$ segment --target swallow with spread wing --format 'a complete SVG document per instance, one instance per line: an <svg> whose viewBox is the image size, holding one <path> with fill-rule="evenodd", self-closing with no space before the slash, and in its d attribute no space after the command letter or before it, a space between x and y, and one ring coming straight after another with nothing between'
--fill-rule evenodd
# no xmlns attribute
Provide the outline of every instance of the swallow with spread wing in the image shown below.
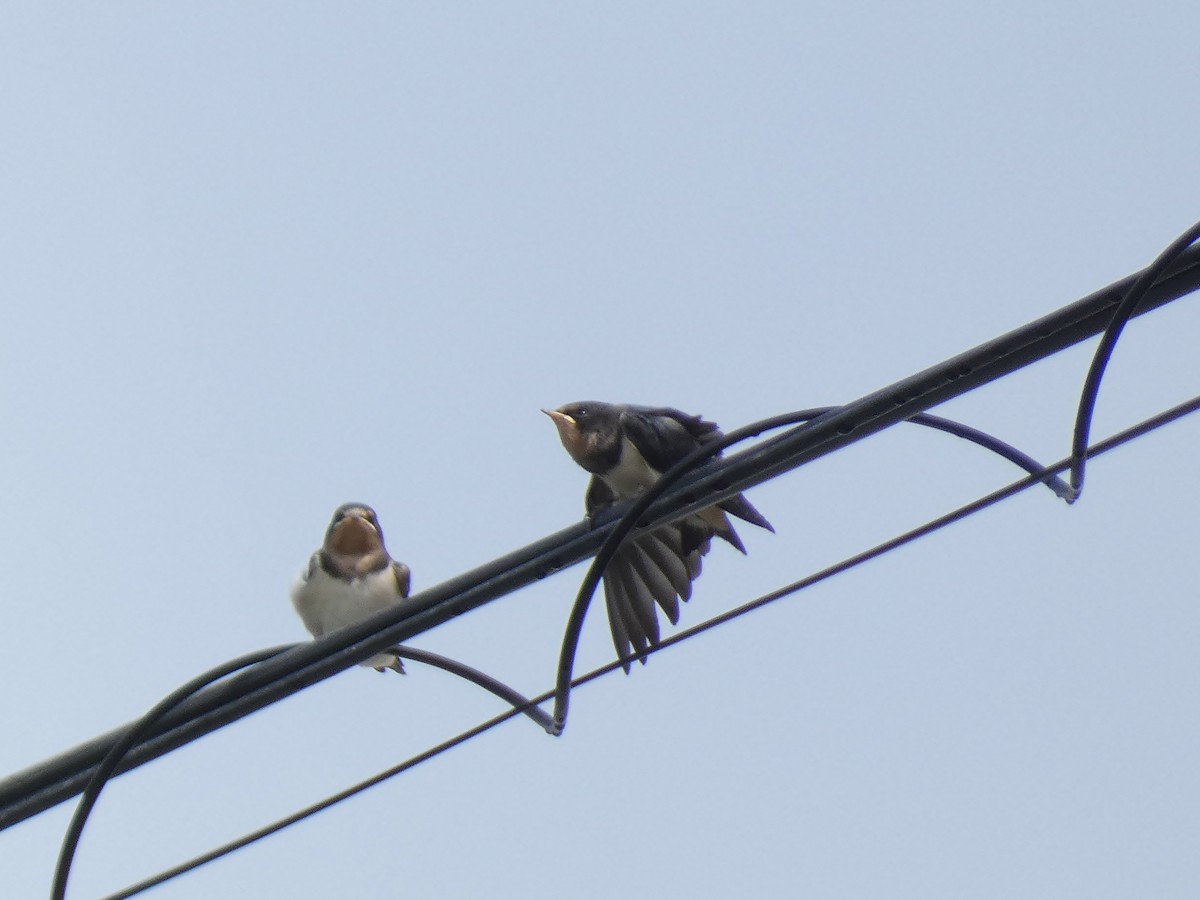
<svg viewBox="0 0 1200 900"><path fill-rule="evenodd" d="M715 534L743 553L747 552L727 513L773 532L774 527L740 494L623 544L602 574L606 603L614 645L619 657L628 657L631 648L639 654L660 641L656 602L673 624L678 622L680 602L690 599L692 582L701 572L701 557L707 553ZM589 517L609 505L634 499L657 481L666 470L699 446L723 437L717 425L672 408L609 404L600 402L577 402L543 412L553 420L563 445L573 460L592 475L584 502Z"/></svg>

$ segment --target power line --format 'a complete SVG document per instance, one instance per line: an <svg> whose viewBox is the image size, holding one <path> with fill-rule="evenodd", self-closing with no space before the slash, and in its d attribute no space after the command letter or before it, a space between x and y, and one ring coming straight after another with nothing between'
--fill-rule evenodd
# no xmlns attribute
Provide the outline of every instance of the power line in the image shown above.
<svg viewBox="0 0 1200 900"><path fill-rule="evenodd" d="M615 512L621 518L607 521L608 532L582 584L567 625L558 668L553 722L548 721L543 712L516 692L478 672L448 660L444 668L465 670L471 679L511 702L515 713L523 711L553 734L560 734L565 724L569 693L576 680L572 677L575 653L586 611L601 575L623 540L639 526L642 532L677 519L742 490L743 484L730 485L726 477L709 492L683 497L677 509L640 519L655 506L666 507L671 501L670 488L686 479L681 493L743 459L758 455L764 458L795 437L808 438L858 405L868 414L856 438L850 426L824 435L806 449L815 457L892 424L887 419L895 410L869 410L873 401L890 392L896 408L912 402L929 402L930 395L946 388L945 380L928 377L943 364L845 407L791 413L745 427L698 448L667 471L657 483L634 502ZM1151 266L1133 278L1108 321L1085 382L1076 419L1071 456L1061 465L1071 469L1071 485L1066 487L1051 468L1040 470L1035 461L995 438L953 422L918 413L910 418L966 438L1003 454L1032 473L1016 486L1020 491L1041 480L1068 503L1076 499L1082 486L1088 431L1102 375L1122 329L1135 310L1144 311L1152 305L1146 298L1149 292L1194 263L1194 259L1179 259L1200 233L1199 222L1164 251ZM288 648L271 648L227 663L176 690L118 737L94 771L64 839L51 897L65 897L67 876L84 823L106 781L121 767L123 758L153 727L196 693L217 680L240 668L288 655ZM913 532L739 608L738 615L846 569L972 512L961 510ZM981 362L979 369L966 368L950 373L951 381L974 375L983 383L998 376L988 371L1027 352L1027 346L1006 344L1006 338L1029 329L1030 325L970 352ZM738 442L796 422L809 423L719 464L708 465L696 476L693 470ZM1062 312L1078 310L1107 289L1039 321L1043 327L1033 343L1051 336L1059 340L1078 327L1079 319L1062 321ZM243 839L238 846L299 820L383 779L377 778ZM468 735L434 748L390 771L393 775L482 731L472 730ZM925 378L914 398L897 395L897 388ZM204 855L203 860L213 859L234 848ZM800 464L795 454L781 472ZM1057 330L1046 327L1051 320L1057 320ZM699 631L689 630L678 637L682 639ZM714 627L718 620L710 620L706 627ZM620 659L612 668L629 661ZM178 872L192 868L185 864Z"/></svg>
<svg viewBox="0 0 1200 900"><path fill-rule="evenodd" d="M761 432L814 418L803 413L792 413L751 425L699 446L679 460L629 506L594 558L582 583L570 614L560 653L555 696L554 723L558 733L565 727L575 655L585 615L602 575L641 516L654 505L655 501L702 463L719 455L724 449ZM1142 302L1150 288L1200 235L1200 223L1196 223L1166 248L1152 264L1135 278L1108 321L1085 381L1077 414L1070 460L1071 484L1065 491L1051 481L1047 484L1069 503L1073 503L1081 493L1091 419L1103 374L1124 326ZM1023 465L1032 462L1017 450L985 435L994 450ZM816 418L815 427L838 417L843 409L831 409ZM980 436L958 431L959 435L984 443Z"/></svg>
<svg viewBox="0 0 1200 900"><path fill-rule="evenodd" d="M1073 434L1070 474L1071 494L1068 501L1073 502L1082 491L1087 456L1085 449L1088 445L1091 422L1103 375L1123 329L1152 285L1183 252L1200 237L1200 223L1196 223L1168 246L1151 265L1140 274L1113 314L1103 333L1088 371L1082 391Z"/></svg>
<svg viewBox="0 0 1200 900"><path fill-rule="evenodd" d="M407 603L358 624L284 652L199 693L165 715L148 738L137 743L117 771L127 771L433 627L594 554L615 527L622 510L617 509L590 524L580 523L411 597ZM688 476L653 505L634 533L676 520L991 381L1100 332L1113 320L1113 312L1143 273L1138 272L1056 312L833 411L812 422L709 465ZM117 729L0 782L0 828L19 822L81 791L125 729ZM1200 288L1200 247L1185 251L1150 288L1136 310L1137 316Z"/></svg>
<svg viewBox="0 0 1200 900"><path fill-rule="evenodd" d="M553 718L512 688L471 667L431 652L400 646L388 649L401 657L438 667L464 678L507 701L516 711L523 712L551 735L560 735L565 724L567 694L573 685L571 670L586 608L601 573L611 559L614 550L652 501L695 465L746 438L757 436L766 430L812 420L833 411L836 407L823 407L777 416L745 427L705 445L673 467L654 488L629 507L593 561L568 622L555 692L555 713ZM64 899L68 876L85 823L107 781L113 776L125 755L162 717L193 694L233 672L277 655L294 645L287 645L249 654L223 664L195 678L168 695L128 729L107 754L85 788L63 839L52 885L51 899ZM1043 481L1060 499L1069 496L1071 488L1030 457L997 438L953 420L927 414L920 414L907 421L958 436L996 453L1022 467L1036 479ZM620 659L622 667L631 660Z"/></svg>
<svg viewBox="0 0 1200 900"><path fill-rule="evenodd" d="M82 793L63 840L52 883L51 900L63 900L74 855L87 820L104 787L114 774L130 748L166 714L196 692L236 671L261 662L289 649L296 645L284 645L253 652L226 662L186 682L154 706L130 727L113 746L103 759ZM508 702L517 713L523 713L551 735L557 732L550 717L514 689L481 671L433 652L409 647L398 646L390 649L399 657L441 669L471 682Z"/></svg>
<svg viewBox="0 0 1200 900"><path fill-rule="evenodd" d="M51 900L61 900L65 897L68 877L73 857L84 827L104 785L113 774L127 752L164 714L203 687L233 672L258 663L287 649L287 645L254 652L231 660L185 683L159 702L119 739L101 762L84 792L71 819L63 840L51 887Z"/></svg>
<svg viewBox="0 0 1200 900"><path fill-rule="evenodd" d="M1073 455L1052 465L1032 471L1025 477L857 554L667 637L641 655L648 656L726 624L747 614L849 570L968 517L1045 481L1048 477L1069 469L1076 459ZM532 707L556 697L556 687L437 744L371 777L292 814L107 896L103 900L124 900L222 857L291 826L398 775L456 746L478 737ZM1084 451L1088 458L1098 456L1190 414L1200 410L1199 396L1162 412L1113 435ZM625 660L617 659L570 680L571 687L576 687L618 670Z"/></svg>

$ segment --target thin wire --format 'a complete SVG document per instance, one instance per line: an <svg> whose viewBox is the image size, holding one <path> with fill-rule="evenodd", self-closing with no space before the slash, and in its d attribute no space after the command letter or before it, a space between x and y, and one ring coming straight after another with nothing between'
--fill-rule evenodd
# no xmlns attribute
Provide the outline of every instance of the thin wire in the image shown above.
<svg viewBox="0 0 1200 900"><path fill-rule="evenodd" d="M590 534L586 523L577 524L413 596L406 610L390 610L291 651L197 694L163 719L153 735L137 745L126 758L126 769L146 762L331 675L377 651L381 651L593 554L618 518L618 509L596 520L602 531ZM823 423L770 438L752 449L696 473L696 481L662 501L662 518L679 517L679 500L686 495L698 497L694 509L713 504L714 491L730 496L930 407L1101 332L1112 320L1111 313L1141 274L1137 272L1070 305L844 406ZM0 780L0 830L37 814L82 791L99 761L129 724ZM1186 249L1170 272L1154 285L1135 311L1140 315L1200 288L1200 245Z"/></svg>
<svg viewBox="0 0 1200 900"><path fill-rule="evenodd" d="M593 559L579 589L565 627L556 678L554 726L558 735L564 731L568 712L574 664L585 618L603 573L622 543L638 523L639 519L660 496L683 477L705 461L731 446L766 431L799 423L808 423L841 407L821 407L784 414L755 422L696 448L672 466L626 510ZM920 413L906 421L943 431L975 443L998 454L1037 476L1037 480L1043 482L1058 496L1065 499L1069 493L1069 487L1053 473L1046 473L1037 461L1010 445L982 431L943 417ZM627 666L632 659L645 659L644 650L621 658L622 667Z"/></svg>
<svg viewBox="0 0 1200 900"><path fill-rule="evenodd" d="M129 750L169 711L199 690L239 670L263 661L292 648L294 643L252 652L224 663L190 680L165 697L125 731L100 763L83 792L63 839L51 889L51 900L64 900L70 871L82 832L103 788L112 777ZM398 645L394 650L402 658L441 669L471 682L503 699L513 707L513 715L523 712L548 733L555 734L552 720L546 713L514 689L478 670L437 653Z"/></svg>
<svg viewBox="0 0 1200 900"><path fill-rule="evenodd" d="M72 863L83 829L103 787L113 775L128 751L163 715L200 689L234 672L265 660L288 649L293 645L284 645L250 653L224 663L190 680L165 697L130 727L110 749L93 774L81 796L63 839L51 887L51 900L63 900Z"/></svg>
<svg viewBox="0 0 1200 900"><path fill-rule="evenodd" d="M465 678L506 700L513 708L513 714L524 712L551 735L561 734L564 725L570 687L574 684L571 671L587 604L595 590L597 573L581 609L578 600L568 624L569 653L566 689L563 688L561 659L559 684L555 694L557 700L555 717L551 719L538 706L502 683L479 671L434 653L405 647L394 648L401 657L439 667ZM734 431L719 441L709 443L691 454L668 472L654 490L627 511L610 541L619 542L654 499L676 479L702 461L728 446L775 428L809 421L837 408L825 407L777 416ZM1062 495L1054 477L1042 472L1034 460L1009 445L985 433L948 419L921 413L909 421L948 432L986 447L1015 462ZM599 573L607 562L602 548L592 569ZM154 721L180 701L176 700L164 709L155 713ZM112 763L112 769L128 749L126 745ZM151 723L144 721L138 729L139 736ZM200 686L216 679L209 677ZM69 871L70 861L69 856L65 868Z"/></svg>
<svg viewBox="0 0 1200 900"><path fill-rule="evenodd" d="M436 745L374 776L272 823L110 895L105 896L102 900L124 900L258 841L316 814L412 768L488 731L552 698L553 689L542 693ZM575 678L574 686L583 685L618 668L621 663L613 661Z"/></svg>
<svg viewBox="0 0 1200 900"><path fill-rule="evenodd" d="M1031 474L1043 473L1044 469L1036 460L1014 447L983 431L950 419L926 413L919 413L906 421L949 433L984 447L1012 462ZM1042 475L1042 482L1061 499L1066 500L1070 494L1070 486L1055 474Z"/></svg>
<svg viewBox="0 0 1200 900"><path fill-rule="evenodd" d="M1200 222L1197 222L1167 247L1140 275L1120 302L1102 336L1087 374L1081 394L1074 430L1071 452L1070 482L1071 490L1068 502L1075 502L1082 492L1086 461L1085 449L1088 443L1092 420L1101 380L1123 329L1154 283L1181 254L1200 237Z"/></svg>
<svg viewBox="0 0 1200 900"><path fill-rule="evenodd" d="M557 734L551 717L521 694L507 685L480 671L458 661L429 651L399 645L393 650L403 658L442 669L469 681L499 697L513 707L515 712L522 712L552 736Z"/></svg>
<svg viewBox="0 0 1200 900"><path fill-rule="evenodd" d="M1073 460L1069 457L867 550L667 637L643 654L649 656L710 630L936 531L1045 481L1046 476L1067 470ZM108 896L102 900L124 900L253 843L307 818L488 731L525 710L514 707L415 756L347 789L275 822ZM1199 395L1100 441L1086 451L1089 458L1101 455L1200 409ZM572 679L572 689L620 669L623 661L617 659ZM531 705L541 704L555 696L557 689L550 689L526 702Z"/></svg>
<svg viewBox="0 0 1200 900"><path fill-rule="evenodd" d="M1072 460L1068 457L1048 466L1039 473L1034 473L917 527L819 571L673 635L661 641L657 648L666 647L692 637L798 591L816 584L945 527L1026 490L1043 480L1043 474L1067 471ZM1200 394L1097 443L1086 451L1089 458L1100 456L1149 432L1200 410Z"/></svg>

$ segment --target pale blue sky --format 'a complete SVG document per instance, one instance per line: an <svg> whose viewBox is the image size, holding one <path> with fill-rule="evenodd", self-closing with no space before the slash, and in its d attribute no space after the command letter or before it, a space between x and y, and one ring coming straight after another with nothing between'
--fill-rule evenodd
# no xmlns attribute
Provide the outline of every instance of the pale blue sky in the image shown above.
<svg viewBox="0 0 1200 900"><path fill-rule="evenodd" d="M3 603L0 774L18 770L131 719L190 676L248 650L306 637L286 593L339 502L369 501L420 590L578 520L585 483L538 408L586 398L675 405L734 427L777 412L850 400L1052 310L1142 267L1200 214L1196 175L1197 28L1192 4L694 4L226 4L8 4L0 14L0 229ZM1097 461L1075 508L1034 492L578 692L567 735L555 741L521 719L287 832L158 889L154 897L607 897L1188 898L1200 895L1200 727L1196 713L1200 616L1194 580L1197 420L1184 421ZM368 776L498 711L495 700L415 665L406 680L352 670L113 783L80 846L70 897L111 892ZM945 436L898 428L751 492L778 534L744 530L749 556L715 547L684 615L687 625L837 560L1012 480L1012 467ZM414 640L534 692L548 686L580 566ZM1200 307L1190 298L1134 323L1118 348L1099 399L1098 437L1200 392ZM942 408L1048 461L1065 455L1091 343ZM0 895L45 896L70 804L0 833ZM582 664L606 661L612 649L598 608L585 629Z"/></svg>

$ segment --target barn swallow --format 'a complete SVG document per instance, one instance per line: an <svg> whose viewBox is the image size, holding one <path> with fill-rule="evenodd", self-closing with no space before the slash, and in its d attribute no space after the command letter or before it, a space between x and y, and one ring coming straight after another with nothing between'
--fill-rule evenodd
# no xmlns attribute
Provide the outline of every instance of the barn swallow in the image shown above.
<svg viewBox="0 0 1200 900"><path fill-rule="evenodd" d="M629 656L631 646L640 654L660 641L656 601L673 625L678 623L679 602L690 599L691 583L701 572L701 557L709 551L713 535L721 538L743 553L747 551L728 518L728 513L773 532L773 526L740 494L621 545L602 575L612 638L619 657ZM673 408L610 404L599 402L575 402L553 410L541 410L553 420L563 445L573 460L592 475L584 501L588 518L609 505L634 499L656 482L667 469L698 447L723 437L717 425Z"/></svg>
<svg viewBox="0 0 1200 900"><path fill-rule="evenodd" d="M337 509L326 532L322 547L312 555L306 569L292 587L291 600L306 628L316 638L363 620L407 598L410 585L410 569L404 564L392 559L387 551L376 514L371 507L360 503L347 503ZM376 655L361 663L382 672L388 668L404 675L403 663L392 649Z"/></svg>

